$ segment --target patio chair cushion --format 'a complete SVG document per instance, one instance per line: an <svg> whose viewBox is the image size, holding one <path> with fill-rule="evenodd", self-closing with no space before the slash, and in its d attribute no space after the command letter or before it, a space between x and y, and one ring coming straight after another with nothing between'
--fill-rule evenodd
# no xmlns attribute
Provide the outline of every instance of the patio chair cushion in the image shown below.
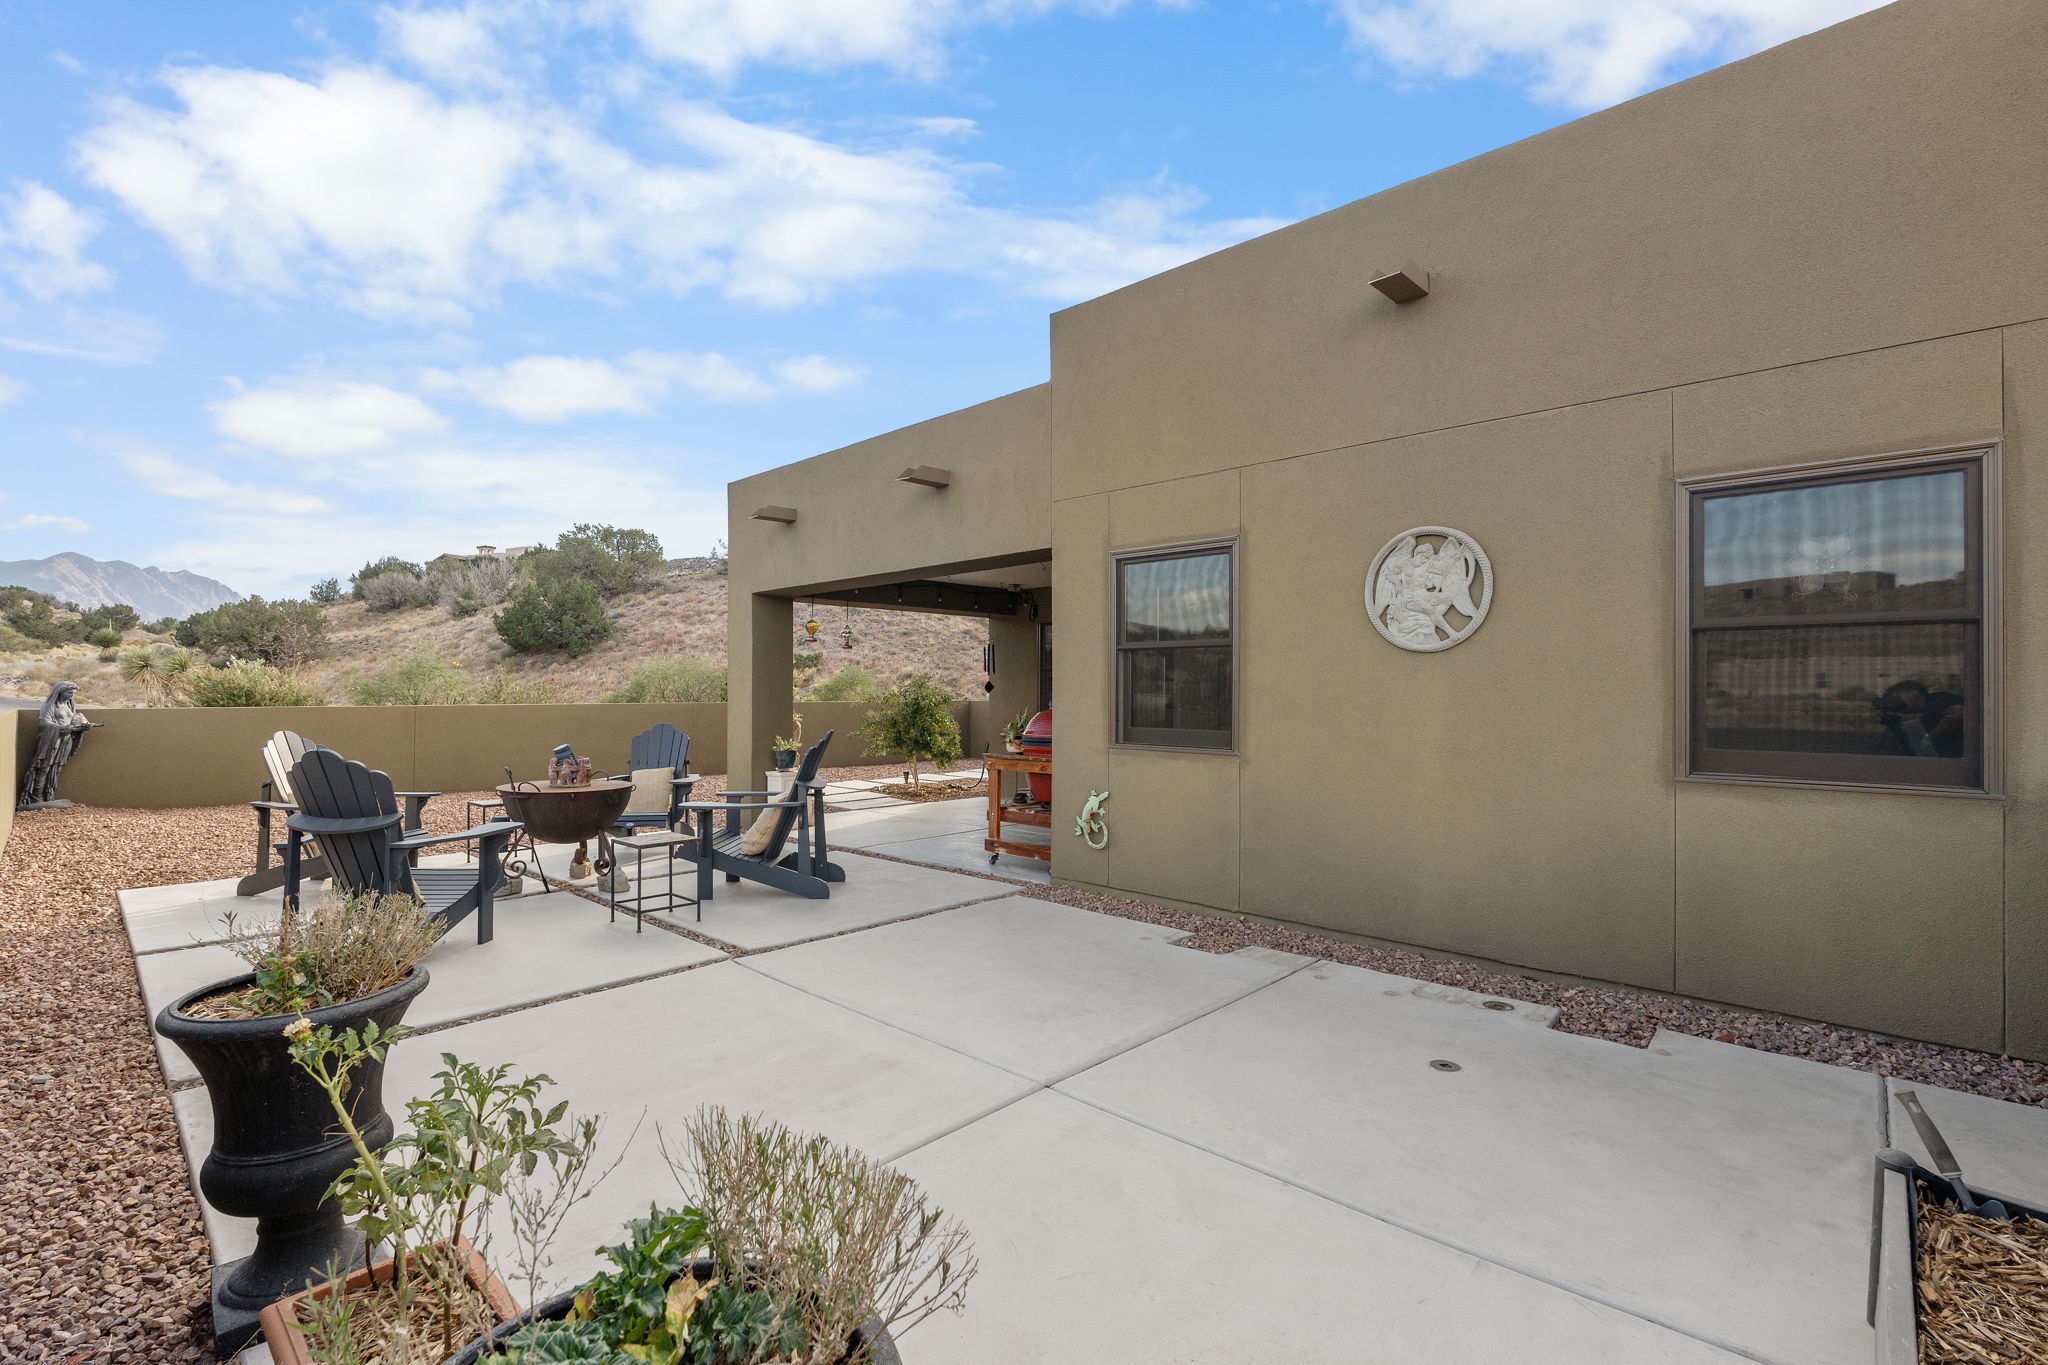
<svg viewBox="0 0 2048 1365"><path fill-rule="evenodd" d="M759 815L747 829L741 842L741 854L750 857L758 857L768 852L778 818L782 812L774 808Z"/></svg>
<svg viewBox="0 0 2048 1365"><path fill-rule="evenodd" d="M673 788L674 771L669 768L633 769L631 776L633 790L624 813L647 815L669 815L674 797Z"/></svg>

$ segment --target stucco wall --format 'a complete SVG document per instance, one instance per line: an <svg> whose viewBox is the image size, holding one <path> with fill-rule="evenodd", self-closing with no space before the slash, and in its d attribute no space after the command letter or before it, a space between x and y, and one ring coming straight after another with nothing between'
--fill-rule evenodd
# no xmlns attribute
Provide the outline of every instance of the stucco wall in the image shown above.
<svg viewBox="0 0 2048 1365"><path fill-rule="evenodd" d="M400 789L462 791L497 786L508 763L521 780L542 777L552 747L567 742L606 772L623 771L632 736L663 720L691 734L691 768L703 775L726 772L724 704L559 704L526 706L90 709L87 715L106 727L92 732L60 778L60 795L87 806L157 808L227 804L254 799L265 776L259 757L261 746L276 730L289 729L390 774ZM808 740L838 732L826 761L836 767L898 760L900 756L866 757L853 734L870 710L857 703L807 703L803 706ZM962 701L955 710L964 734L986 735L986 709ZM16 726L0 726L0 747L15 745ZM737 787L758 788L761 772L755 771ZM32 746L34 715L22 724ZM18 773L19 757L5 771Z"/></svg>
<svg viewBox="0 0 2048 1365"><path fill-rule="evenodd" d="M4 854L8 838L11 834L20 786L21 771L26 758L18 737L22 732L21 720L25 715L33 726L35 711L23 711L11 717L0 716L0 773L5 779L0 783L0 835L0 854Z"/></svg>

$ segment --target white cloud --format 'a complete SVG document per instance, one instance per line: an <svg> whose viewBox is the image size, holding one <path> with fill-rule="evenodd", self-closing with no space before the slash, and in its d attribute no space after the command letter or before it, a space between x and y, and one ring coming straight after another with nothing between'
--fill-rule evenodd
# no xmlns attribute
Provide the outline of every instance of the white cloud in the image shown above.
<svg viewBox="0 0 2048 1365"><path fill-rule="evenodd" d="M1462 79L1500 70L1510 74L1544 101L1580 108L1598 108L1632 97L1664 81L1677 63L1736 58L1878 7L1888 0L1328 0L1360 49L1414 74Z"/></svg>
<svg viewBox="0 0 2048 1365"><path fill-rule="evenodd" d="M191 467L141 442L117 438L96 442L111 451L122 466L152 491L171 498L204 504L211 514L245 514L262 520L268 529L251 548L273 560L289 559L298 553L298 526L285 536L271 518L312 516L330 511L333 505L327 499L274 484L236 484L208 471Z"/></svg>
<svg viewBox="0 0 2048 1365"><path fill-rule="evenodd" d="M89 525L76 517L60 514L29 513L0 524L0 530L18 532L42 529L56 529L72 535L83 535L89 531Z"/></svg>
<svg viewBox="0 0 2048 1365"><path fill-rule="evenodd" d="M229 398L208 404L216 429L231 440L284 455L311 458L359 455L387 448L399 437L435 433L445 429L445 420L418 397L377 384L346 380L308 379L275 386L241 390Z"/></svg>
<svg viewBox="0 0 2048 1365"><path fill-rule="evenodd" d="M719 353L658 352L641 349L614 361L589 357L550 355L527 356L498 366L471 366L457 371L429 370L421 376L422 385L433 391L460 394L477 403L530 422L557 422L576 417L609 414L647 415L679 389L713 402L763 401L787 390L822 394L857 382L860 368L822 356L801 356L775 363L765 374Z"/></svg>
<svg viewBox="0 0 2048 1365"><path fill-rule="evenodd" d="M37 181L23 181L0 202L0 267L37 300L48 300L67 294L88 292L104 287L111 278L105 268L84 258L85 248L98 229L97 219Z"/></svg>
<svg viewBox="0 0 2048 1365"><path fill-rule="evenodd" d="M492 9L479 3L446 9L382 7L376 15L388 43L400 56L427 75L451 84L489 86L502 84L506 59L495 34Z"/></svg>
<svg viewBox="0 0 2048 1365"><path fill-rule="evenodd" d="M346 67L309 82L268 72L203 68L166 73L177 109L118 102L75 146L83 172L171 242L197 276L238 290L277 295L320 294L372 315L457 319L510 283L717 293L762 307L790 307L895 274L938 269L996 280L1029 295L1071 301L1278 225L1271 220L1197 221L1198 196L1156 185L1079 208L1049 212L976 204L969 192L988 168L936 154L913 129L895 146L849 147L806 129L749 122L705 102L674 102L660 112L661 158L648 160L601 136L577 113L500 96L447 96L379 70Z"/></svg>
<svg viewBox="0 0 2048 1365"><path fill-rule="evenodd" d="M25 382L6 375L0 375L0 406L19 400L29 392L29 387Z"/></svg>

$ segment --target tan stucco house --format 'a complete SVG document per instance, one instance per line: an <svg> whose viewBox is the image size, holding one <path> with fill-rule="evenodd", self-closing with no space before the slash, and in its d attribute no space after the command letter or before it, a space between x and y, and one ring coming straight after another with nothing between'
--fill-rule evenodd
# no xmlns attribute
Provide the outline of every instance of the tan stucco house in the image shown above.
<svg viewBox="0 0 2048 1365"><path fill-rule="evenodd" d="M1972 1047L2048 1058L2048 80L2048 6L2032 0L1909 0L1053 314L1049 383L733 483L730 489L734 762L759 768L789 716L793 600L972 612L990 619L997 718L1037 706L1046 674L1056 719L1052 874L1065 883ZM1069 831L1091 791L1109 791L1107 847L1093 851ZM945 473L942 487L899 479L921 465Z"/></svg>

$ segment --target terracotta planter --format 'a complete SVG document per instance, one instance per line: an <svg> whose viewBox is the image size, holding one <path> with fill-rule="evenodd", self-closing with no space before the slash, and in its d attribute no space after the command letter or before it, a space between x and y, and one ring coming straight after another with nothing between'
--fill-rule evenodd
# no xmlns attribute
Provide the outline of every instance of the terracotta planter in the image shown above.
<svg viewBox="0 0 2048 1365"><path fill-rule="evenodd" d="M289 1296L265 1308L261 1314L262 1333L276 1365L315 1365L309 1344L299 1325L299 1307L307 1298L332 1293L332 1284L324 1284ZM495 1321L502 1324L520 1317L520 1308L498 1276L486 1264L465 1237L458 1237L455 1248L469 1282L485 1294ZM352 1273L343 1282L346 1290L359 1289L375 1280L388 1280L393 1272L395 1260L387 1260ZM467 1352L462 1347L449 1359L458 1359Z"/></svg>
<svg viewBox="0 0 2048 1365"><path fill-rule="evenodd" d="M329 1184L356 1159L353 1146L338 1130L326 1093L290 1059L285 1016L245 1019L197 1019L182 1012L194 1001L254 981L248 974L192 991L159 1012L155 1030L183 1049L204 1080L213 1115L213 1145L198 1174L206 1200L227 1216L256 1219L257 1241L251 1256L215 1269L213 1315L217 1350L230 1355L256 1334L260 1309L325 1277L328 1265L358 1250L337 1206L324 1197ZM358 1030L373 1019L383 1030L397 1024L430 978L422 967L405 980L373 996L309 1011L304 1017L316 1025ZM390 1141L395 1127L382 1099L383 1063L365 1062L355 1074L348 1099L353 1119L374 1151Z"/></svg>

